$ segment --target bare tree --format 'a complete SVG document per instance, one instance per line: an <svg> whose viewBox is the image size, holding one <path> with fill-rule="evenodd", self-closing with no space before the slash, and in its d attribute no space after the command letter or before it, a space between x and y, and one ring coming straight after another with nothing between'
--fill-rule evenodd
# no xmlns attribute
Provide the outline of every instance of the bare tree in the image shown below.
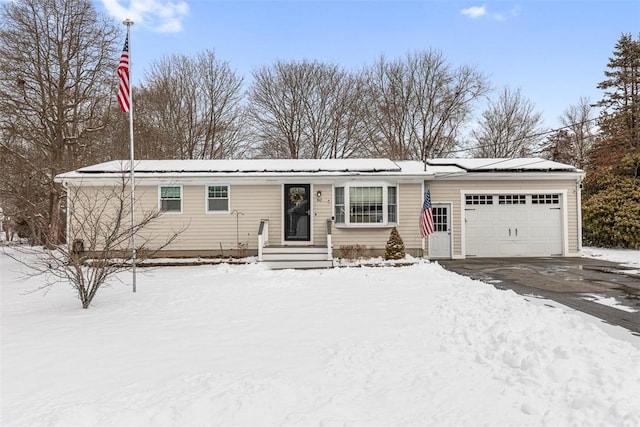
<svg viewBox="0 0 640 427"><path fill-rule="evenodd" d="M258 141L260 154L267 157L284 158L313 158L348 157L357 152L358 111L360 107L359 98L359 81L337 66L307 61L300 62L277 62L274 66L264 67L254 72L254 80L249 92L249 116L253 121L255 137Z"/></svg>
<svg viewBox="0 0 640 427"><path fill-rule="evenodd" d="M219 61L213 51L205 50L194 59L182 54L171 55L152 63L150 70L146 75L147 83L140 88L136 106L139 118L137 128L141 141L140 158L220 159L242 156L247 147L243 145L245 140L240 123L242 118L241 97L242 79L232 70L227 62ZM163 141L163 147L157 147L157 140ZM146 153L145 147L151 151Z"/></svg>
<svg viewBox="0 0 640 427"><path fill-rule="evenodd" d="M571 164L583 169L587 167L589 154L595 140L596 134L595 128L593 123L594 119L592 115L593 107L588 98L581 97L577 104L569 106L563 113L560 118L563 128L552 134L548 139L542 150L548 158L553 160Z"/></svg>
<svg viewBox="0 0 640 427"><path fill-rule="evenodd" d="M588 164L588 156L595 139L596 132L593 123L594 118L592 115L593 107L589 98L581 97L577 104L569 106L563 113L560 119L562 124L569 129L572 140L571 145L573 156L573 164L583 170Z"/></svg>
<svg viewBox="0 0 640 427"><path fill-rule="evenodd" d="M273 67L263 67L253 72L253 82L249 92L249 113L255 128L255 136L259 141L261 154L275 158L299 158L301 155L302 137L304 129L304 123L305 69L292 64L277 62Z"/></svg>
<svg viewBox="0 0 640 427"><path fill-rule="evenodd" d="M497 99L490 101L488 107L482 114L479 128L472 130L472 137L476 144L472 151L476 157L494 157L499 158L524 157L531 154L540 140L541 124L541 113L534 111L535 107L533 103L522 95L520 89L514 91L505 86L500 92Z"/></svg>
<svg viewBox="0 0 640 427"><path fill-rule="evenodd" d="M370 155L389 157L396 159L424 159L428 157L442 156L458 144L459 131L469 117L474 103L489 90L486 76L469 66L454 67L447 63L442 53L436 49L408 54L401 60L390 61L381 56L374 65L363 72L363 77L366 87L365 101L366 115L364 119Z"/></svg>
<svg viewBox="0 0 640 427"><path fill-rule="evenodd" d="M75 168L86 163L93 163L106 153L99 141L98 135L107 120L114 78L113 66L117 29L96 11L89 0L23 0L18 2L3 2L0 6L0 146L4 164L9 166L0 169L0 191L2 198L9 201L31 228L39 230L42 243L54 244L61 238L64 222L61 215L62 187L53 180L58 173Z"/></svg>
<svg viewBox="0 0 640 427"><path fill-rule="evenodd" d="M411 84L403 62L399 60L391 62L381 56L374 65L363 72L362 78L365 83L365 116L363 120L366 132L368 155L375 157L389 157L395 159L410 159L412 139L410 110Z"/></svg>
<svg viewBox="0 0 640 427"><path fill-rule="evenodd" d="M41 289L45 289L57 283L71 284L84 309L88 308L101 287L109 282L117 274L132 268L131 235L136 233L137 260L142 261L170 245L186 229L185 225L162 236L155 235L150 231L162 215L158 210L142 211L136 202L136 223L131 225L131 207L129 182L125 173L122 173L118 184L111 186L81 187L68 187L67 208L69 242L50 248L30 246L17 249L19 256L8 254L28 267L32 275L43 275L47 278Z"/></svg>
<svg viewBox="0 0 640 427"><path fill-rule="evenodd" d="M563 163L572 164L574 161L574 157L572 147L573 138L570 135L568 130L563 128L552 132L546 139L540 151L544 158Z"/></svg>

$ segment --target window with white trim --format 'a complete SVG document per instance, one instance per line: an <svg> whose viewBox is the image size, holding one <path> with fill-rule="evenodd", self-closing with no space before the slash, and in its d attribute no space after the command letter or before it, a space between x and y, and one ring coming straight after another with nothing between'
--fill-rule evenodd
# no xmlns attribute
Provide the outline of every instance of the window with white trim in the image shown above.
<svg viewBox="0 0 640 427"><path fill-rule="evenodd" d="M182 213L182 186L160 186L159 191L159 203L161 212L172 213Z"/></svg>
<svg viewBox="0 0 640 427"><path fill-rule="evenodd" d="M225 213L229 212L229 185L207 185L207 212L221 212Z"/></svg>
<svg viewBox="0 0 640 427"><path fill-rule="evenodd" d="M397 188L394 186L384 184L380 185L351 185L335 187L334 192L334 216L336 224L357 225L375 224L380 225L393 224L397 222Z"/></svg>
<svg viewBox="0 0 640 427"><path fill-rule="evenodd" d="M344 187L335 187L334 192L334 214L335 222L343 224L345 223L345 210L344 191Z"/></svg>
<svg viewBox="0 0 640 427"><path fill-rule="evenodd" d="M388 196L387 199L387 208L388 216L387 221L390 223L397 223L397 191L396 187L390 186L387 189Z"/></svg>

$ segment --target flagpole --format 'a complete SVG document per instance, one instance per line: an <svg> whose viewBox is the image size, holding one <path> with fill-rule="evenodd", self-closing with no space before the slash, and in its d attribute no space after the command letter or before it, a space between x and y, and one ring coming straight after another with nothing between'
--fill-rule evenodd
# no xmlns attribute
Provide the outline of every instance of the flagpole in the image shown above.
<svg viewBox="0 0 640 427"><path fill-rule="evenodd" d="M131 203L131 236L132 258L132 287L134 294L136 291L136 260L137 254L135 236L135 180L134 157L134 145L133 122L133 105L131 77L131 53L130 30L131 25L133 25L133 21L127 18L122 22L127 28L127 37L129 53L129 100L130 104L129 109L129 128L130 150L130 163Z"/></svg>

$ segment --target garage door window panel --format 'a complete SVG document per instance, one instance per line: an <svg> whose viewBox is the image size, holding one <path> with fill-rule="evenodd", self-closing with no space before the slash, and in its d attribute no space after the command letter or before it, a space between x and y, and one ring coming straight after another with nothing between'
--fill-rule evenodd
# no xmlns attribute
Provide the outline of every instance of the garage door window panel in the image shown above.
<svg viewBox="0 0 640 427"><path fill-rule="evenodd" d="M558 205L560 201L559 195L557 194L535 194L533 195L532 196L532 204L537 205L545 204Z"/></svg>
<svg viewBox="0 0 640 427"><path fill-rule="evenodd" d="M466 195L465 202L466 205L492 205L493 203L493 196L491 195Z"/></svg>
<svg viewBox="0 0 640 427"><path fill-rule="evenodd" d="M503 195L499 195L498 198L498 203L501 205L509 205L522 204L526 204L526 195L522 194L507 194Z"/></svg>

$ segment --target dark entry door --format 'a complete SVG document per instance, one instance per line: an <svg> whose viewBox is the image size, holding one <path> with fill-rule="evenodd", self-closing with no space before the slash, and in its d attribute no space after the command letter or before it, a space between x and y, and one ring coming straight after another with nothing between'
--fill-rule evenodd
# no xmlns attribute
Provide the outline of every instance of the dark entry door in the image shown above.
<svg viewBox="0 0 640 427"><path fill-rule="evenodd" d="M311 211L310 184L284 184L284 237L285 241L310 241Z"/></svg>

